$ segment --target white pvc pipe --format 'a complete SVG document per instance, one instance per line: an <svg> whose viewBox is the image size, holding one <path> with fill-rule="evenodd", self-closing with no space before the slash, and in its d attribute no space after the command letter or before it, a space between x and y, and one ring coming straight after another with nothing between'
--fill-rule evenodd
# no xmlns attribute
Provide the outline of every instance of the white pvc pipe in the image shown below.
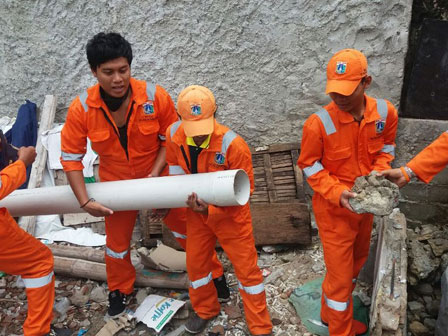
<svg viewBox="0 0 448 336"><path fill-rule="evenodd" d="M248 202L250 194L250 184L248 176L244 170L229 170L209 173L126 180L86 184L88 195L105 206L115 211L166 208L175 208L186 207L187 197L193 192L197 193L198 197L208 203L219 206L228 206L243 205ZM80 207L69 185L63 186L16 190L0 202L0 207L6 207L13 217L55 214L76 213L85 212Z"/></svg>

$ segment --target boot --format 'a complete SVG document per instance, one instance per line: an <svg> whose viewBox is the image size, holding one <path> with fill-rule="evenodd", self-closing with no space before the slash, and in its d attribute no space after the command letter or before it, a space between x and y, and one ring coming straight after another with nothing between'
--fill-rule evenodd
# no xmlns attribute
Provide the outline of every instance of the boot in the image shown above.
<svg viewBox="0 0 448 336"><path fill-rule="evenodd" d="M226 281L226 279L224 275L223 275L218 278L214 279L213 280L214 284L217 291L218 297L218 301L221 302L228 302L230 299L230 291Z"/></svg>
<svg viewBox="0 0 448 336"><path fill-rule="evenodd" d="M185 330L192 334L197 334L201 332L206 328L208 321L209 320L203 319L200 317L194 312L185 325Z"/></svg>

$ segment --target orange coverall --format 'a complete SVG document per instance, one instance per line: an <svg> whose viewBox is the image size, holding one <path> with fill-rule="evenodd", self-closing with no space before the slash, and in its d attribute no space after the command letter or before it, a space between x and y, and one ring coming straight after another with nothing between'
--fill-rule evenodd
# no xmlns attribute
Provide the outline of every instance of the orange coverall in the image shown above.
<svg viewBox="0 0 448 336"><path fill-rule="evenodd" d="M23 326L24 336L30 335L37 336L44 335L50 332L50 324L53 318L54 290L53 256L50 250L38 240L20 228L11 216L6 208L0 208L0 269L10 274L20 275L25 284L28 303L28 312L26 320ZM0 173L1 177L0 192L0 198L1 200L24 183L26 179L26 168L23 162L19 160L2 169Z"/></svg>
<svg viewBox="0 0 448 336"><path fill-rule="evenodd" d="M215 252L216 241L218 240L234 267L243 301L247 323L252 334L266 334L271 332L272 326L267 308L262 274L257 264L257 255L252 228L252 223L249 204L241 206L220 207L209 205L208 210L208 217L187 208L187 268L191 284L189 290L192 305L196 313L203 319L209 319L219 314L220 308L216 290L212 281L212 257ZM250 150L244 140L226 127L215 122L214 131L211 136L209 147L202 150L198 156L197 167L198 173L202 173L235 169L244 169L250 178L251 186L253 192L253 170ZM191 160L183 127L180 121L171 125L167 132L167 162L169 166L170 174L191 174L189 168ZM183 147L189 164L187 164L180 148Z"/></svg>
<svg viewBox="0 0 448 336"><path fill-rule="evenodd" d="M351 294L355 286L356 279L368 255L373 218L372 214L356 214L340 206L340 196L344 190L350 190L356 178L368 174L373 170L381 171L390 168L390 162L394 159L395 139L398 118L396 110L389 102L365 96L366 107L363 120L358 123L351 114L340 110L333 102L308 118L304 125L300 156L298 162L314 192L312 204L322 243L327 271L322 287L323 292L321 314L322 320L328 323L330 335L354 335L352 328L353 309Z"/></svg>
<svg viewBox="0 0 448 336"><path fill-rule="evenodd" d="M437 139L427 147L424 149L407 164L417 176L421 180L426 183L429 183L433 177L443 170L448 164L448 131L446 131Z"/></svg>
<svg viewBox="0 0 448 336"><path fill-rule="evenodd" d="M85 153L87 137L91 140L92 148L100 157L99 175L101 181L110 181L143 178L149 175L161 147L165 145L165 135L167 127L178 119L174 105L168 93L160 86L130 78L131 92L131 102L127 112L128 124L127 132L128 140L128 157L119 141L118 129L105 103L101 98L99 84L91 87L73 101L69 108L65 124L61 134L61 162L65 171L83 170L82 159ZM106 217L106 265L108 286L110 291L118 290L125 294L130 294L133 290L133 285L135 281L135 270L131 262L129 251L131 237L138 211L120 211ZM185 240L182 235L185 231L185 209L172 209L164 220L165 224L174 232L181 245L185 246ZM220 268L214 272L219 276L224 274L220 263ZM167 166L161 175L167 175Z"/></svg>

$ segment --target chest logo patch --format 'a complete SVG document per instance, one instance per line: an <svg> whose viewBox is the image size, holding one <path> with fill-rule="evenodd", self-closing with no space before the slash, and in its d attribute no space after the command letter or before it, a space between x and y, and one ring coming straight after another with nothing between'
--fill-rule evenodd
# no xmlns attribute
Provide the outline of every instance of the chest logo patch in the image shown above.
<svg viewBox="0 0 448 336"><path fill-rule="evenodd" d="M383 131L385 127L385 121L384 119L380 119L375 121L375 125L376 133L380 133L383 132Z"/></svg>
<svg viewBox="0 0 448 336"><path fill-rule="evenodd" d="M201 110L201 105L197 104L193 104L195 105L191 105L191 113L193 116L197 116L201 114L202 113Z"/></svg>
<svg viewBox="0 0 448 336"><path fill-rule="evenodd" d="M347 66L347 62L344 62L338 61L336 65L336 73L339 74L344 74L346 71Z"/></svg>
<svg viewBox="0 0 448 336"><path fill-rule="evenodd" d="M215 160L214 160L216 164L221 165L223 165L225 162L225 155L222 153L216 153L215 156Z"/></svg>
<svg viewBox="0 0 448 336"><path fill-rule="evenodd" d="M147 115L155 114L154 113L154 108L153 101L147 101L147 102L143 104L144 113Z"/></svg>

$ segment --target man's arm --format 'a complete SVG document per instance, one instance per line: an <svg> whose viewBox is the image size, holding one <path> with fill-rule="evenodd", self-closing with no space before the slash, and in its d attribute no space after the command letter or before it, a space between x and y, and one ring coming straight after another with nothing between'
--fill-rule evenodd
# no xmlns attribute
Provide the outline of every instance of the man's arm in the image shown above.
<svg viewBox="0 0 448 336"><path fill-rule="evenodd" d="M80 102L78 96L69 108L65 124L61 132L61 163L66 174L70 185L81 207L87 212L93 216L101 217L109 215L114 212L98 203L89 199L86 188L83 173L83 168L82 160L86 152L87 136L87 131L85 125L85 112Z"/></svg>
<svg viewBox="0 0 448 336"><path fill-rule="evenodd" d="M84 179L83 172L78 170L66 172L67 178L72 189L80 205L80 207L91 215L97 217L107 216L113 214L112 210L95 201L93 198L89 198L86 187Z"/></svg>
<svg viewBox="0 0 448 336"><path fill-rule="evenodd" d="M448 165L448 131L446 131L436 140L424 149L403 167L382 171L381 174L399 186L402 187L408 183L414 176L414 175L427 184L441 171Z"/></svg>
<svg viewBox="0 0 448 336"><path fill-rule="evenodd" d="M242 169L247 173L250 181L250 193L252 194L254 187L254 183L252 159L251 153L249 148L245 141L241 137L237 136L231 143L226 154L226 158L228 166L227 170ZM241 206L233 206L219 207L214 205L208 204L202 200L194 193L192 193L187 200L187 205L194 211L202 213L205 216L214 220L224 217L230 217L241 209Z"/></svg>
<svg viewBox="0 0 448 336"><path fill-rule="evenodd" d="M173 101L167 92L160 86L156 86L155 106L158 110L159 133L160 147L158 154L153 166L150 176L155 177L159 176L162 171L165 167L166 163L166 132L169 126L173 123L178 120L178 118Z"/></svg>
<svg viewBox="0 0 448 336"><path fill-rule="evenodd" d="M350 192L350 188L345 185L336 177L330 174L328 170L323 166L321 162L323 155L323 142L318 117L311 116L304 124L300 155L297 164L303 171L311 188L333 204L337 206L343 206L347 207L348 202L348 198L354 197L354 194Z"/></svg>
<svg viewBox="0 0 448 336"><path fill-rule="evenodd" d="M18 160L4 168L0 173L1 180L0 189L0 199L4 198L19 187L25 182L26 178L26 167L30 165L34 162L36 156L36 152L34 147L21 147L18 151Z"/></svg>

